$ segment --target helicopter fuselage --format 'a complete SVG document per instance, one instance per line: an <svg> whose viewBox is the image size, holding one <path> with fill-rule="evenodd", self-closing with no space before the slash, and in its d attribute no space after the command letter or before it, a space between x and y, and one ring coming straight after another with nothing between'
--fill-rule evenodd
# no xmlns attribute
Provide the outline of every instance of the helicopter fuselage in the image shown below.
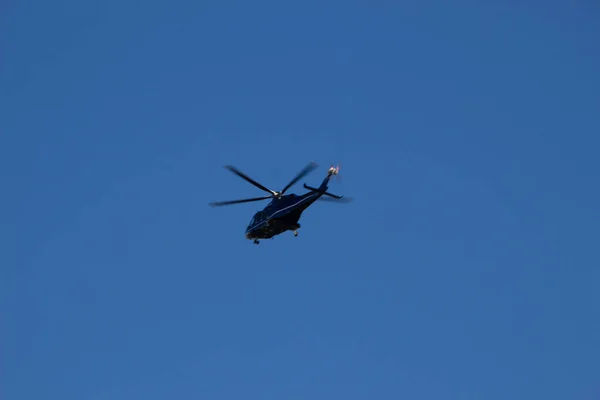
<svg viewBox="0 0 600 400"><path fill-rule="evenodd" d="M257 212L253 217L246 230L245 234L246 238L255 240L262 239L268 239L287 231L295 231L301 227L298 223L301 216L302 212L323 195L317 192L310 192L300 195L290 194L275 198L262 210Z"/></svg>

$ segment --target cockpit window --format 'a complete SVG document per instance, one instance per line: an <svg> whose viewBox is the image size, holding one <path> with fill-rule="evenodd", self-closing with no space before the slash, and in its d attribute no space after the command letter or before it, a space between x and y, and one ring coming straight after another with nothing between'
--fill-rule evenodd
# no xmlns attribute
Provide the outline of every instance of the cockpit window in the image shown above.
<svg viewBox="0 0 600 400"><path fill-rule="evenodd" d="M258 223L263 217L264 213L264 211L258 211L253 217L250 223L250 225L254 225Z"/></svg>

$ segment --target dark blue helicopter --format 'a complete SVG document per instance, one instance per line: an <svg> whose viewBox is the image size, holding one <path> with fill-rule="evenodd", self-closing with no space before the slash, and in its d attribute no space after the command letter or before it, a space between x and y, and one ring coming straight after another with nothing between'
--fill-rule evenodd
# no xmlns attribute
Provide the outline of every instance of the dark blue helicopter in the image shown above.
<svg viewBox="0 0 600 400"><path fill-rule="evenodd" d="M304 188L310 191L301 195L291 194L285 195L285 192L302 178L317 168L317 163L311 162L302 170L279 192L267 188L249 177L231 165L224 167L270 195L262 197L210 203L212 207L271 199L270 203L262 210L255 214L247 227L245 235L247 239L254 240L254 244L259 244L259 239L270 239L286 231L292 231L296 237L300 226L298 222L303 211L307 209L311 204L318 200L326 200L338 202L350 201L348 199L327 192L329 180L333 176L339 174L339 167L330 167L326 176L318 188L311 187L304 184Z"/></svg>

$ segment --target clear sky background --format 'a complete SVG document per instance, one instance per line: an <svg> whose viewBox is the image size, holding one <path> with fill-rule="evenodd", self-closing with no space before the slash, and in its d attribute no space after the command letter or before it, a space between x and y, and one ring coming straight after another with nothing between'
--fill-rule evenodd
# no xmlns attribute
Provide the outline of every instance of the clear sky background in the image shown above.
<svg viewBox="0 0 600 400"><path fill-rule="evenodd" d="M0 5L0 168L2 180L0 246L1 361L0 394L3 399L436 399L600 399L600 160L600 7L596 1L225 1L6 1ZM211 209L207 203L264 194L221 167L231 163L272 189L280 189L311 159L321 166L293 189L302 194L302 183L318 186L330 164L341 164L342 181L331 183L331 192L354 197L353 204L317 203L303 215L298 238L290 232L256 246L242 236L251 216L267 202Z"/></svg>

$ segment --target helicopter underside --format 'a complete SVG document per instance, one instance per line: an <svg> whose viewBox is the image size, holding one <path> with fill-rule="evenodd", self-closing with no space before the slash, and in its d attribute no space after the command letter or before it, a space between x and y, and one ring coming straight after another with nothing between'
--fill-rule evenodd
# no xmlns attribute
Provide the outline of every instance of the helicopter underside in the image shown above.
<svg viewBox="0 0 600 400"><path fill-rule="evenodd" d="M291 212L280 218L275 218L266 220L256 228L246 233L246 238L253 240L258 244L258 239L270 239L277 235L281 234L287 231L293 231L297 237L297 231L300 227L299 221L302 212Z"/></svg>

